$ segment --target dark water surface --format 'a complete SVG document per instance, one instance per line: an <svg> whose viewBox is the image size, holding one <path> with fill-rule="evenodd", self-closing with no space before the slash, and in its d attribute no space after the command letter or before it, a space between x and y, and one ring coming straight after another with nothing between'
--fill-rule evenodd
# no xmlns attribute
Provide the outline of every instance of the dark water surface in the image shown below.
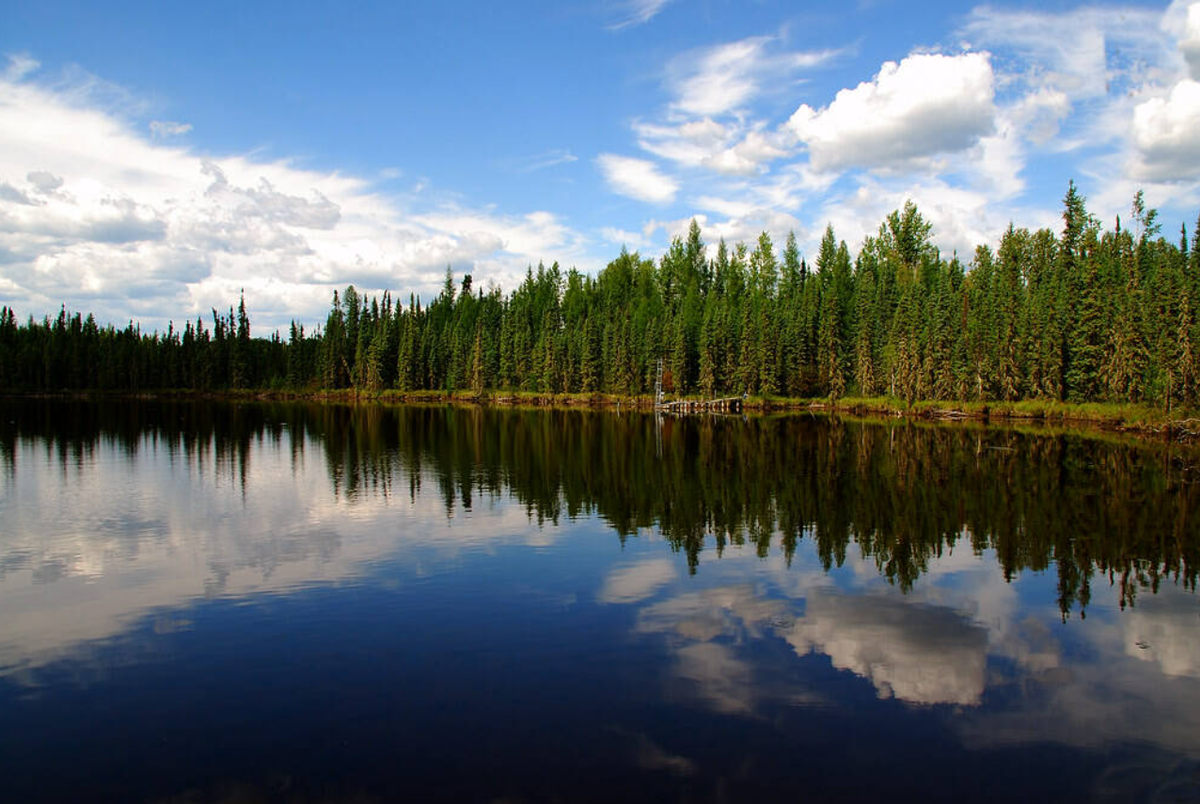
<svg viewBox="0 0 1200 804"><path fill-rule="evenodd" d="M850 422L804 416L666 420L630 413L107 401L0 403L0 801L132 801L136 802L962 800L1200 801L1200 458L1194 450L1051 432Z"/></svg>

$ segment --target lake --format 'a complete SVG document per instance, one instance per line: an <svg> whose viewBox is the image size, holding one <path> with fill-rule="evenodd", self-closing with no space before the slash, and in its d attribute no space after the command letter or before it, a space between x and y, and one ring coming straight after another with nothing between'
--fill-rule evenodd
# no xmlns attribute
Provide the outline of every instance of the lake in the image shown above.
<svg viewBox="0 0 1200 804"><path fill-rule="evenodd" d="M100 400L89 402L31 400L0 402L0 799L16 802L723 801L1200 800L1200 455L1195 448L1044 429L858 421L802 415L666 418L644 412Z"/></svg>

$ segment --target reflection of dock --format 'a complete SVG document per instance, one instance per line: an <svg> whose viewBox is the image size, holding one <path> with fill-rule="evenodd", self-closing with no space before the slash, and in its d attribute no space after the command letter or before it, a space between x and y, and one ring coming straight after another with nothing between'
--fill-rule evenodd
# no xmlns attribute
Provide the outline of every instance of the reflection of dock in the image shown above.
<svg viewBox="0 0 1200 804"><path fill-rule="evenodd" d="M743 409L743 397L728 397L719 399L703 400L679 400L670 402L662 401L656 402L655 409L666 412L677 413L703 413L707 412L720 413L740 413Z"/></svg>

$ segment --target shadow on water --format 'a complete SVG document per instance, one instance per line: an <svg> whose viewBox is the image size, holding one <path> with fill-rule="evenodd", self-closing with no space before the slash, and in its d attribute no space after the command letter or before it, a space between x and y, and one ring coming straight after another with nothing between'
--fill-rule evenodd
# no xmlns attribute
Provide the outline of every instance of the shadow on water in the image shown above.
<svg viewBox="0 0 1200 804"><path fill-rule="evenodd" d="M318 443L336 496L352 504L363 498L436 492L448 514L496 496L516 500L539 525L598 514L622 542L655 527L696 573L706 549L720 557L728 545L752 545L762 557L778 550L790 561L803 540L811 541L825 570L843 565L852 546L873 561L879 573L905 592L916 585L932 559L957 546L994 551L1007 580L1024 571L1056 570L1060 611L1086 610L1095 578L1118 586L1121 606L1133 604L1140 590L1156 591L1164 580L1194 590L1200 549L1200 455L1189 447L1091 438L1081 434L967 426L925 426L903 421L868 423L805 415L674 418L597 411L416 406L359 406L279 403L29 401L6 404L0 423L0 460L6 483L14 483L19 441L37 441L65 467L87 463L101 443L132 458L152 446L227 476L246 492L254 445L268 442L303 460L307 444Z"/></svg>

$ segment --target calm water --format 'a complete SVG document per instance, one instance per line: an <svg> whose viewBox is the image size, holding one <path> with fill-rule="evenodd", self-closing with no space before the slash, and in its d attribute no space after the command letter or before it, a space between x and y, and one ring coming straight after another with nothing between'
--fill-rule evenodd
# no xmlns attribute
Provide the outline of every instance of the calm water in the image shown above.
<svg viewBox="0 0 1200 804"><path fill-rule="evenodd" d="M0 800L15 801L125 800L138 802L956 800L1200 801L1200 459L1195 451L1050 432L854 423L805 416L664 420L629 413L270 405L9 402L0 406Z"/></svg>

